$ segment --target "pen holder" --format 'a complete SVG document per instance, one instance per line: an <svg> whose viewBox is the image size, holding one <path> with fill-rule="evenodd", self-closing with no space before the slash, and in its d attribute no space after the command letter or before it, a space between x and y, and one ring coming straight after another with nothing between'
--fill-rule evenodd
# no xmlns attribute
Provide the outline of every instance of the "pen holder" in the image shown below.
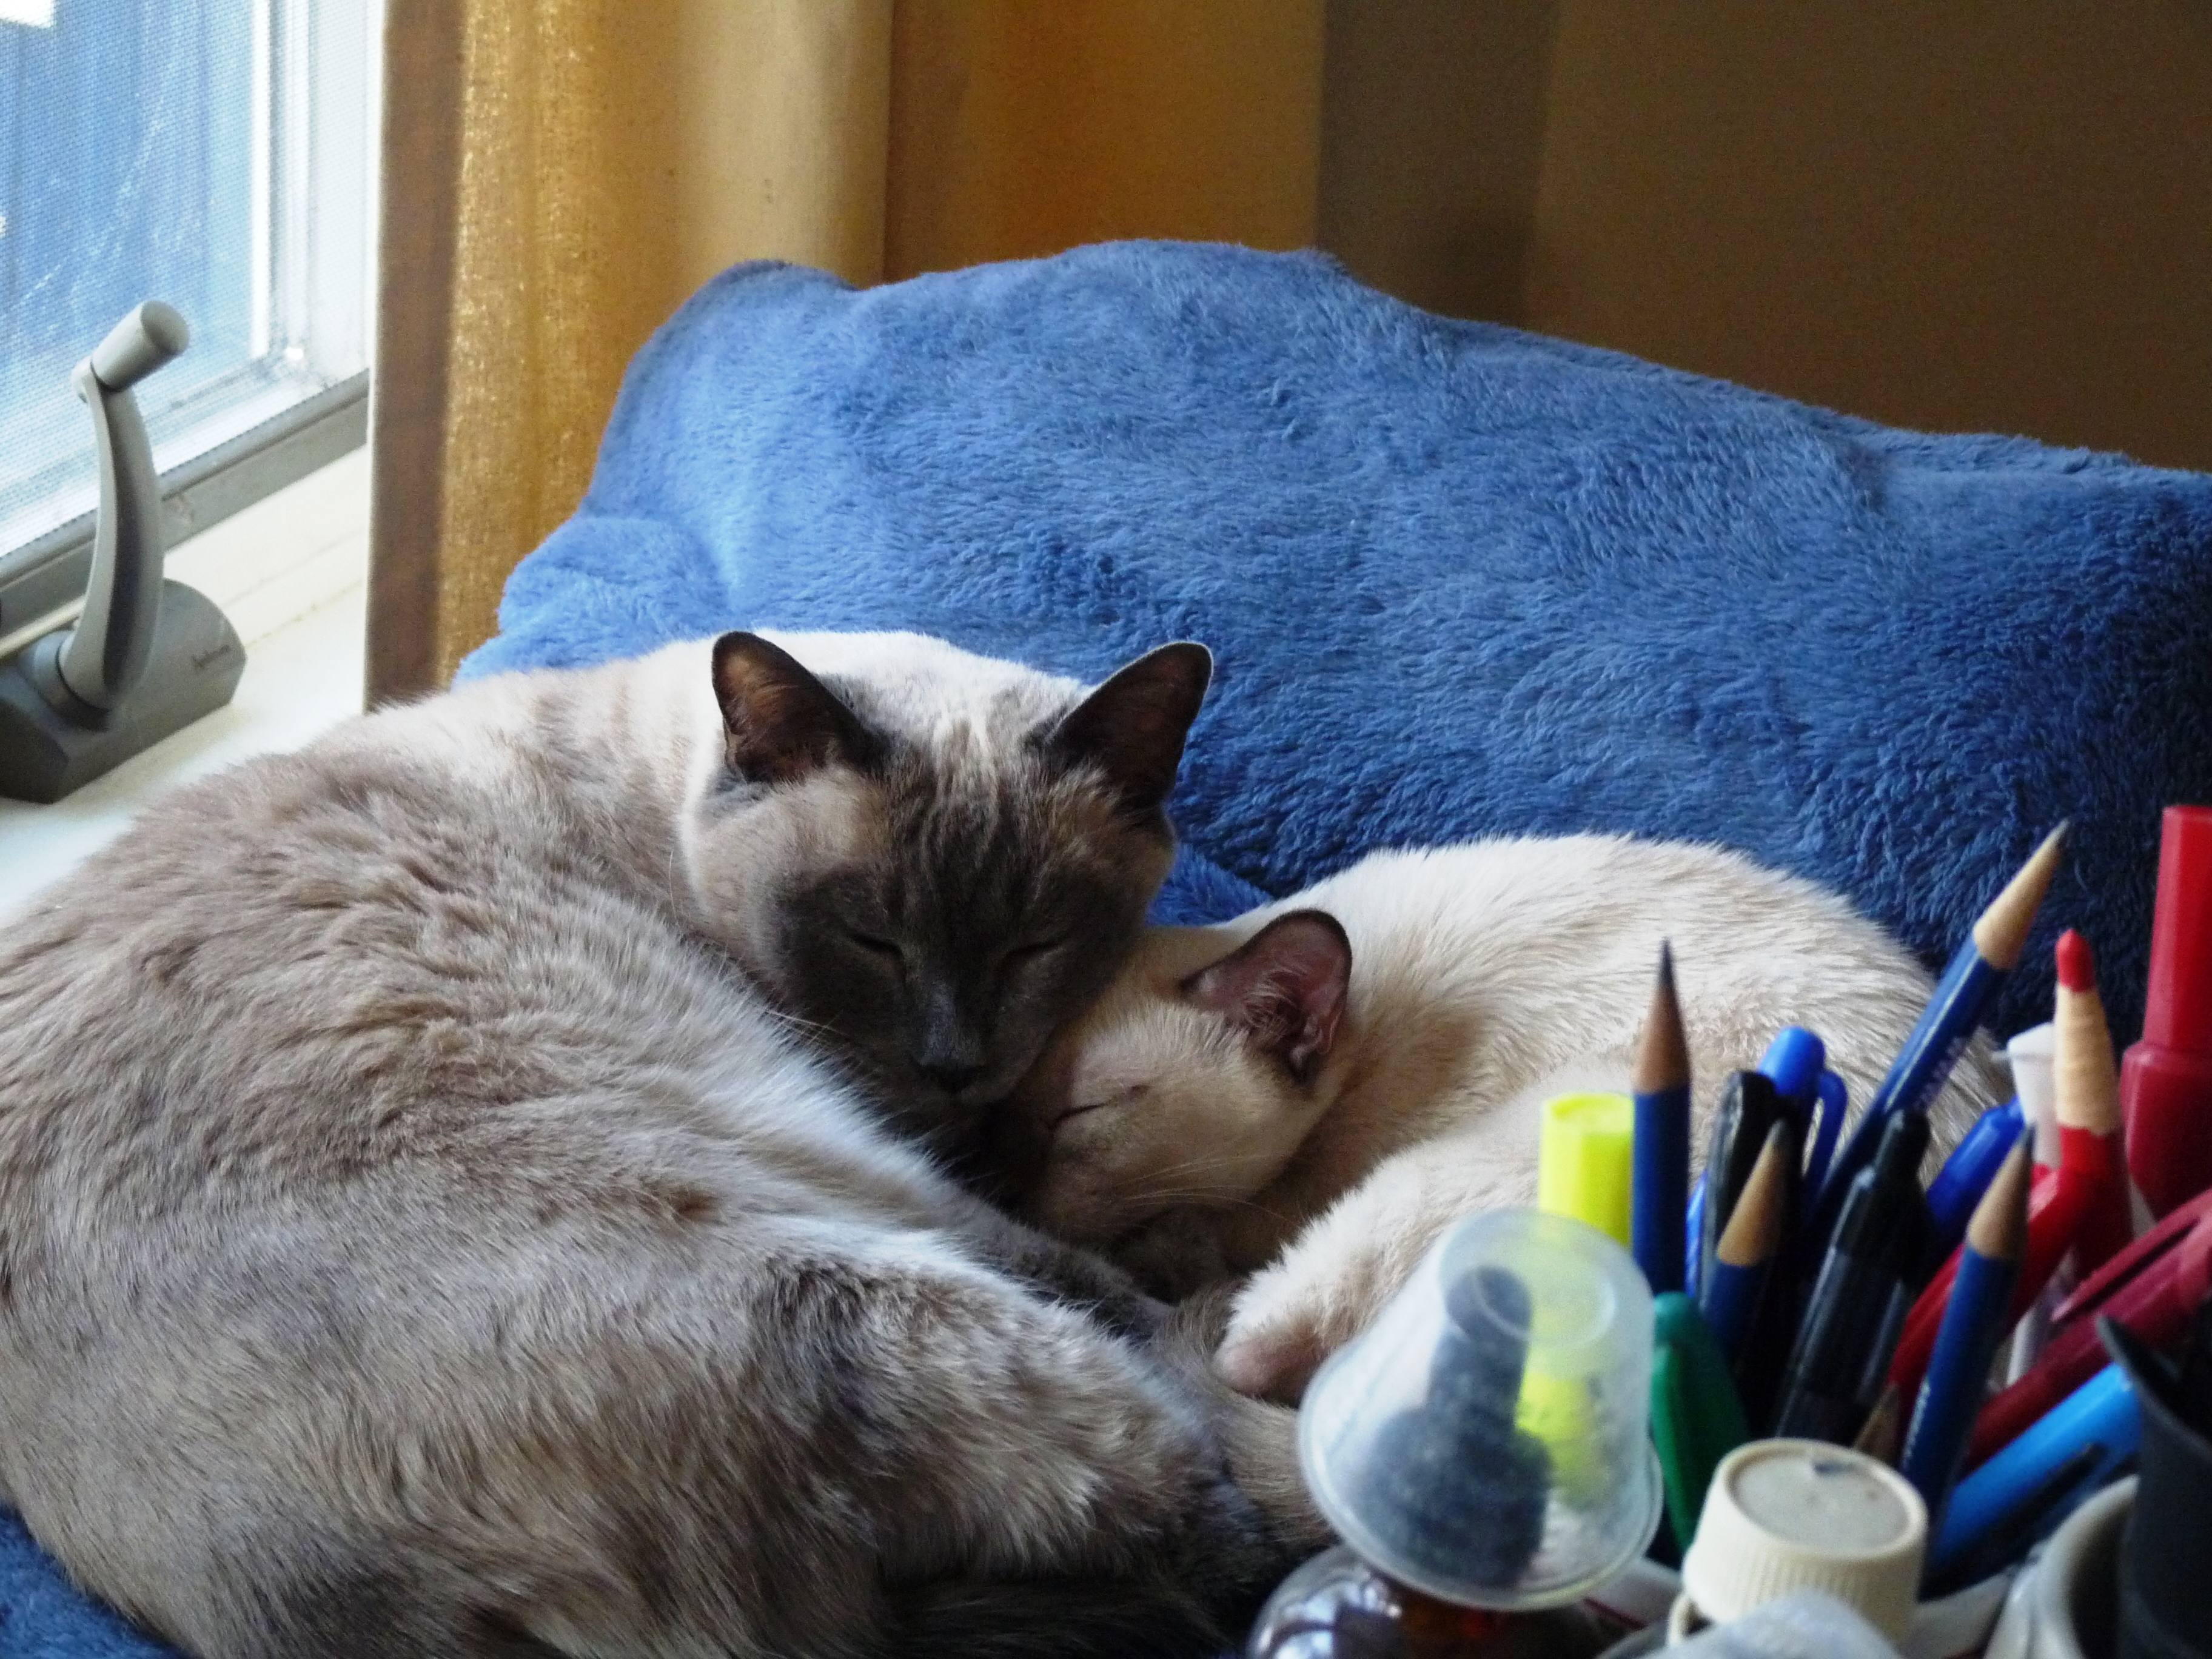
<svg viewBox="0 0 2212 1659"><path fill-rule="evenodd" d="M2135 1503L2137 1482L2133 1478L2112 1486L2087 1502L2059 1528L2026 1573L1990 1637L1985 1659L2113 1659L2116 1639L2118 1564L2122 1537Z"/></svg>
<svg viewBox="0 0 2212 1659"><path fill-rule="evenodd" d="M2138 1358L2131 1366L2142 1413L2141 1474L2118 1555L2117 1659L2212 1659L2212 1596L2204 1581L2212 1560L2212 1442L2183 1419L2163 1392L2136 1368L2145 1363Z"/></svg>
<svg viewBox="0 0 2212 1659"><path fill-rule="evenodd" d="M1984 1654L1988 1641L1987 1659L1998 1659L1998 1650L1990 1637L2016 1576L2008 1571L1917 1607L1911 1626L1894 1646L1903 1659L1969 1659ZM1641 1627L1603 1654L1600 1659L1638 1659L1665 1649L1670 1610L1683 1588L1680 1573L1647 1559L1638 1561L1588 1597L1591 1604L1619 1622ZM2027 1650L2014 1647L2006 1659L2027 1659Z"/></svg>

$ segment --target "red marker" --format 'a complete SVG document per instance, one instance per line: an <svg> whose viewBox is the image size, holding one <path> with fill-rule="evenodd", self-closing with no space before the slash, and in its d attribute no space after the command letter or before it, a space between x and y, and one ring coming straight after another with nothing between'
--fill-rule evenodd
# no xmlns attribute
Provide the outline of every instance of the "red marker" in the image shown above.
<svg viewBox="0 0 2212 1659"><path fill-rule="evenodd" d="M2053 1314L2050 1338L2035 1366L1986 1405L1978 1420L1966 1462L1970 1468L2002 1449L2108 1363L2109 1357L2097 1333L2098 1316L2109 1316L2154 1347L2168 1347L2179 1339L2212 1287L2212 1192L2207 1192L2174 1212L2079 1287Z"/></svg>
<svg viewBox="0 0 2212 1659"><path fill-rule="evenodd" d="M2163 1216L2197 1193L2212 1188L2212 808L2169 805L2165 811L2145 1018L2142 1039L2127 1051L2121 1075L2130 1168L2154 1215Z"/></svg>

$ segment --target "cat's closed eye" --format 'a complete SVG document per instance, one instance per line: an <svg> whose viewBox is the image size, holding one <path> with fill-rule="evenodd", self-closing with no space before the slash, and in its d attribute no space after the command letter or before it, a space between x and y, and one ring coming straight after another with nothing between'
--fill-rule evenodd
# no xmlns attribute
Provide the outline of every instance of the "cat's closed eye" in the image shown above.
<svg viewBox="0 0 2212 1659"><path fill-rule="evenodd" d="M1131 1105L1148 1092L1149 1085L1140 1081L1101 1098L1072 1104L1054 1121L1053 1127L1055 1131L1073 1120L1112 1107Z"/></svg>
<svg viewBox="0 0 2212 1659"><path fill-rule="evenodd" d="M895 963L902 961L903 954L897 944L890 939L846 925L839 929L847 941L864 952Z"/></svg>
<svg viewBox="0 0 2212 1659"><path fill-rule="evenodd" d="M1005 965L1018 967L1041 958L1072 942L1074 934L1071 932L1059 933L1013 946L1006 951L1000 959Z"/></svg>

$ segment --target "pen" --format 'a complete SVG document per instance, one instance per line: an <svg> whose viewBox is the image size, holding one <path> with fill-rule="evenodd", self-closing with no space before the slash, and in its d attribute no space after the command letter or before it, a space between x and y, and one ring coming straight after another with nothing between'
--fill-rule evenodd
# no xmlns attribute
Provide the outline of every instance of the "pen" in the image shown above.
<svg viewBox="0 0 2212 1659"><path fill-rule="evenodd" d="M2019 1098L1984 1111L1940 1170L1926 1191L1931 1224L1928 1271L1931 1275L1960 1243L1972 1213L2012 1149L2026 1133L2026 1115Z"/></svg>
<svg viewBox="0 0 2212 1659"><path fill-rule="evenodd" d="M2169 1346L2187 1328L2192 1310L2212 1296L2212 1191L2179 1207L2075 1290L2054 1312L2047 1346L2035 1365L1985 1407L1978 1419L1968 1454L1969 1468L1987 1459L2014 1439L2100 1368L2106 1358L2096 1329L2097 1316L2106 1316L2155 1347Z"/></svg>
<svg viewBox="0 0 2212 1659"><path fill-rule="evenodd" d="M1948 1077L1956 1057L1996 1001L2007 975L2019 961L2038 910L2055 875L2068 826L2062 823L2045 840L1979 917L1947 968L1924 1012L1872 1099L1852 1136L1836 1156L1812 1211L1811 1234L1817 1242L1831 1232L1852 1181L1871 1162L1888 1120L1899 1113L1923 1113Z"/></svg>
<svg viewBox="0 0 2212 1659"><path fill-rule="evenodd" d="M1931 1577L1947 1577L1953 1563L1979 1538L2031 1498L2051 1474L2093 1443L2106 1449L2096 1474L2081 1489L2083 1496L2115 1467L2136 1455L2141 1438L2141 1417L2134 1391L2119 1364L2109 1363L2013 1443L1960 1482L1954 1490L1931 1555Z"/></svg>
<svg viewBox="0 0 2212 1659"><path fill-rule="evenodd" d="M1687 1045L1677 994L1670 946L1662 941L1656 984L1641 1035L1631 1084L1634 1103L1632 1231L1632 1250L1655 1293L1684 1289L1692 1102Z"/></svg>
<svg viewBox="0 0 2212 1659"><path fill-rule="evenodd" d="M1992 1576L2024 1555L2039 1538L2055 1528L2059 1519L2104 1482L2110 1451L2102 1443L2088 1442L2044 1477L1946 1564L1941 1576L1931 1573L1923 1591L1928 1599L1936 1599Z"/></svg>
<svg viewBox="0 0 2212 1659"><path fill-rule="evenodd" d="M1996 1348L2010 1322L2008 1314L2026 1240L2029 1165L2027 1146L2017 1144L1974 1213L1963 1243L1963 1254L1904 1447L1899 1470L1921 1493L1937 1528L1967 1448Z"/></svg>
<svg viewBox="0 0 2212 1659"><path fill-rule="evenodd" d="M1925 1222L1917 1170L1929 1139L1929 1127L1923 1114L1900 1111L1886 1126L1873 1162L1853 1179L1784 1370L1775 1434L1785 1437L1814 1437L1846 1444L1854 1438L1865 1416L1864 1381L1882 1356L1880 1334L1905 1268L1922 1249Z"/></svg>
<svg viewBox="0 0 2212 1659"><path fill-rule="evenodd" d="M2116 1070L2100 1014L2092 1020L2079 1003L2069 1005L2068 1019L2053 1022L2052 1078L2061 1146L2061 1165L2035 1186L2031 1200L2027 1244L2014 1291L2011 1316L2015 1321L2027 1313L2081 1234L2084 1220L2118 1176L2107 1133L2116 1125ZM1949 1285L1960 1261L1955 1252L1911 1310L1890 1374L1905 1392L1916 1392L1936 1339Z"/></svg>
<svg viewBox="0 0 2212 1659"><path fill-rule="evenodd" d="M1655 1342L1650 1401L1650 1431L1660 1464L1668 1520L1679 1547L1686 1551L1693 1539L1714 1470L1729 1451L1751 1438L1747 1422L1725 1364L1695 1305L1681 1292L1662 1293L1655 1301Z"/></svg>
<svg viewBox="0 0 2212 1659"><path fill-rule="evenodd" d="M1803 1027L1790 1026L1776 1035L1755 1069L1773 1080L1782 1104L1801 1121L1800 1147L1809 1145L1802 1182L1816 1193L1831 1158L1848 1103L1844 1081L1826 1066L1826 1046L1816 1034Z"/></svg>

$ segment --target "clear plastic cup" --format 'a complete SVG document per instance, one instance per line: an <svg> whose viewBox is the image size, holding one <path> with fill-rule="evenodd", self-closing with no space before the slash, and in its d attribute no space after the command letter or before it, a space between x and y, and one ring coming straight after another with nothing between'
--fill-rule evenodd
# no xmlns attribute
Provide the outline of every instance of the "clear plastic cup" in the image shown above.
<svg viewBox="0 0 2212 1659"><path fill-rule="evenodd" d="M1378 1571L1414 1589L1463 1605L1518 1611L1574 1601L1644 1553L1662 1510L1659 1469L1646 1434L1653 1335L1653 1302L1643 1275L1626 1250L1586 1224L1526 1208L1472 1216L1442 1238L1371 1328L1325 1364L1309 1389L1298 1420L1301 1461L1316 1501L1349 1547Z"/></svg>

